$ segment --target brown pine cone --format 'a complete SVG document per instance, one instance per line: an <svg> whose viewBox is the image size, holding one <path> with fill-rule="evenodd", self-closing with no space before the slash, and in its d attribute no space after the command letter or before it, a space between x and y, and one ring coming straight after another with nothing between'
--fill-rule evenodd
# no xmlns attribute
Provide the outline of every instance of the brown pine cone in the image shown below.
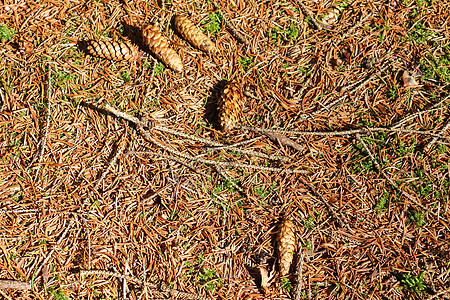
<svg viewBox="0 0 450 300"><path fill-rule="evenodd" d="M218 101L218 118L219 124L222 130L228 131L235 127L241 118L243 102L240 86L236 81L232 81L227 83Z"/></svg>
<svg viewBox="0 0 450 300"><path fill-rule="evenodd" d="M174 25L176 30L189 42L194 46L203 51L208 52L212 52L216 51L215 46L212 41L197 28L192 21L191 21L186 17L177 14L174 18Z"/></svg>
<svg viewBox="0 0 450 300"><path fill-rule="evenodd" d="M281 276L286 276L289 272L291 264L293 260L294 253L295 247L295 230L294 225L291 221L286 219L280 224L280 228L278 236L278 249L280 272Z"/></svg>
<svg viewBox="0 0 450 300"><path fill-rule="evenodd" d="M181 59L179 55L171 48L170 48L168 40L161 34L158 28L152 25L147 25L142 29L143 39L144 43L154 55L170 68L178 72L182 72L183 68L183 64Z"/></svg>
<svg viewBox="0 0 450 300"><path fill-rule="evenodd" d="M99 57L111 60L122 61L120 60L133 61L140 59L140 54L138 48L134 45L129 42L123 41L104 41L88 40L86 43L86 49L89 54L93 56Z"/></svg>

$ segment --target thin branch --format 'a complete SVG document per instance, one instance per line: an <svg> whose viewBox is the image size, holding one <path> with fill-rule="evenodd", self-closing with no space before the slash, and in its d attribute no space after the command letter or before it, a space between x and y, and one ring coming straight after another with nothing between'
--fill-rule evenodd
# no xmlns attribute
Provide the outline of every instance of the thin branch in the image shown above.
<svg viewBox="0 0 450 300"><path fill-rule="evenodd" d="M342 136L358 134L364 134L376 132L396 132L403 133L418 134L430 136L435 137L439 139L443 139L450 140L450 137L445 136L428 131L413 130L392 128L391 127L383 128L382 127L368 128L370 127L357 129L342 131L323 132L311 131L294 131L288 130L268 129L246 126L236 126L236 128L241 129L257 132L263 133L267 132L272 133L289 134L311 136L325 136L329 137L336 136Z"/></svg>
<svg viewBox="0 0 450 300"><path fill-rule="evenodd" d="M238 148L233 145L227 145L216 142L206 139L187 134L168 128L156 125L153 129L164 132L172 134L189 139L207 144L208 145L216 147L226 148L231 151L241 152L239 153L247 154L266 159L273 160L288 161L290 158L273 155L270 155L251 150L242 149ZM217 150L217 148L208 148L211 150Z"/></svg>
<svg viewBox="0 0 450 300"><path fill-rule="evenodd" d="M296 150L301 151L304 149L304 148L294 141L284 135L276 133L266 132L262 133L264 134L270 138L272 140L276 142L278 141L281 144L286 146L291 147Z"/></svg>
<svg viewBox="0 0 450 300"><path fill-rule="evenodd" d="M228 146L223 144L216 142L203 138L187 134L168 128L156 125L156 126L151 125L150 128L156 130L171 134L190 139L196 141L204 143L211 146L221 147ZM149 122L144 122L136 117L130 115L120 111L112 107L107 103L104 105L104 109L111 113L117 117L124 119L135 124L136 126L149 127ZM269 155L255 151L242 149L229 146L228 148L229 150L251 155L266 159L273 160L288 161L289 158L273 155ZM89 103L90 106L96 106L94 105Z"/></svg>
<svg viewBox="0 0 450 300"><path fill-rule="evenodd" d="M14 280L0 280L0 289L7 289L26 290L30 290L31 288L31 284L27 282L25 282Z"/></svg>
<svg viewBox="0 0 450 300"><path fill-rule="evenodd" d="M163 144L159 142L150 135L148 131L144 130L141 126L138 125L138 130L141 135L146 139L170 153L191 161L194 161L211 165L216 165L233 167L240 168L247 168L266 171L273 172L277 172L290 174L294 173L301 174L309 173L308 171L302 170L292 170L279 168L258 166L254 165L247 164L234 162L228 162L212 160L204 159L179 152L179 151L172 149Z"/></svg>
<svg viewBox="0 0 450 300"><path fill-rule="evenodd" d="M300 181L312 191L324 204L330 212L332 215L338 222L341 227L343 227L346 225L345 224L339 216L338 214L332 205L328 203L328 201L323 197L321 193L319 193L315 187L302 178L300 178Z"/></svg>
<svg viewBox="0 0 450 300"><path fill-rule="evenodd" d="M322 27L317 21L313 14L302 2L302 0L298 0L300 1L296 1L304 12L310 17L313 23L318 30L322 29Z"/></svg>
<svg viewBox="0 0 450 300"><path fill-rule="evenodd" d="M120 141L116 152L113 157L108 164L107 168L103 171L99 179L94 188L97 191L99 187L102 182L108 173L115 165L120 155L122 154L126 147L127 143L125 136L126 136L126 132L125 132Z"/></svg>
<svg viewBox="0 0 450 300"><path fill-rule="evenodd" d="M391 126L391 128L396 128L402 125L408 121L415 118L416 117L425 113L434 111L439 109L439 108L446 100L450 98L450 95L447 96L440 101L429 108L412 114L400 120Z"/></svg>
<svg viewBox="0 0 450 300"><path fill-rule="evenodd" d="M246 45L250 44L249 43L246 37L239 32L236 27L233 26L227 19L221 9L219 5L213 2L212 4L213 4L214 9L220 12L221 12L223 19L223 23L230 33L237 41Z"/></svg>
<svg viewBox="0 0 450 300"><path fill-rule="evenodd" d="M302 298L301 290L302 290L303 283L302 279L303 273L303 269L304 257L302 249L300 249L298 253L298 260L296 268L297 273L297 277L295 293L295 300L301 300Z"/></svg>

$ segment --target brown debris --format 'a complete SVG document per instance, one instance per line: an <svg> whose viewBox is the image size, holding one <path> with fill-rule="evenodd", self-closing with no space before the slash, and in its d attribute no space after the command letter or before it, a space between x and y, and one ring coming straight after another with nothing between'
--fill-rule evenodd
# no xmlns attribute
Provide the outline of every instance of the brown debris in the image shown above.
<svg viewBox="0 0 450 300"><path fill-rule="evenodd" d="M148 25L143 28L142 32L143 38L144 43L154 55L170 68L178 72L183 72L183 63L179 55L170 46L168 41L161 33L158 28L152 25Z"/></svg>
<svg viewBox="0 0 450 300"><path fill-rule="evenodd" d="M278 133L266 131L262 133L264 134L274 141L278 141L280 144L291 147L296 150L301 151L303 150L303 147L288 137L284 135Z"/></svg>
<svg viewBox="0 0 450 300"><path fill-rule="evenodd" d="M216 51L214 43L194 25L194 23L186 17L177 14L174 18L174 25L176 30L190 43L194 46L203 51L208 52L212 52Z"/></svg>
<svg viewBox="0 0 450 300"><path fill-rule="evenodd" d="M90 40L86 42L86 49L90 55L103 58L110 60L121 61L123 60L128 61L135 61L140 58L140 54L138 48L134 45L129 42L125 41L104 41Z"/></svg>
<svg viewBox="0 0 450 300"><path fill-rule="evenodd" d="M296 243L295 234L295 228L293 223L290 219L286 219L282 221L280 227L277 241L278 243L278 251L279 259L280 275L285 276L288 274L293 260L295 247Z"/></svg>
<svg viewBox="0 0 450 300"><path fill-rule="evenodd" d="M228 131L234 128L237 124L241 118L242 111L243 101L240 85L235 81L230 81L225 87L218 101L218 118L219 124L222 130Z"/></svg>
<svg viewBox="0 0 450 300"><path fill-rule="evenodd" d="M318 23L320 24L322 28L327 29L332 29L333 27L337 22L341 13L341 9L334 5L329 8L326 11L324 15Z"/></svg>
<svg viewBox="0 0 450 300"><path fill-rule="evenodd" d="M410 88L417 87L421 86L416 82L415 78L410 75L408 71L405 70L402 75L402 79L403 83L404 86Z"/></svg>

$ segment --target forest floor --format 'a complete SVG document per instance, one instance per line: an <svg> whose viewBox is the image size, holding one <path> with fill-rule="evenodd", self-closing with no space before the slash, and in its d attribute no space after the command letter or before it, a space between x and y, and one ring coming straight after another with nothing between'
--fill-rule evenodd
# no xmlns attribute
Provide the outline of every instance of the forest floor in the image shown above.
<svg viewBox="0 0 450 300"><path fill-rule="evenodd" d="M23 1L3 0L0 11L0 298L14 299L450 299L450 29L450 2L444 0L328 1L164 1ZM142 57L139 61L111 61L86 54L79 41L136 39L128 24L137 31L145 24L156 24L185 64L181 73L170 70L141 45ZM217 128L217 101L228 79L239 82L243 96L241 125L226 133ZM209 54L196 49L175 32L171 20L174 14L185 14L210 37L219 51ZM278 270L277 233L281 220L290 219L295 225L296 247L289 275L281 277ZM142 129L143 120L150 120L152 125Z"/></svg>

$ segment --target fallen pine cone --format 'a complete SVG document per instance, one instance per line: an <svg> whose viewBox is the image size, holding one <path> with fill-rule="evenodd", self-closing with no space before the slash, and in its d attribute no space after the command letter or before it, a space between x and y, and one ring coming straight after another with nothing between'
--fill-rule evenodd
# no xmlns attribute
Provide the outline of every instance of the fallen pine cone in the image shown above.
<svg viewBox="0 0 450 300"><path fill-rule="evenodd" d="M283 220L281 224L280 223L280 228L278 236L278 248L279 262L280 272L281 276L286 276L289 272L291 264L293 260L294 253L295 247L295 231L294 224L289 220Z"/></svg>
<svg viewBox="0 0 450 300"><path fill-rule="evenodd" d="M123 60L128 61L134 61L140 59L140 54L138 48L134 45L129 42L123 41L104 41L88 40L86 43L86 50L90 55L107 59L119 61Z"/></svg>
<svg viewBox="0 0 450 300"><path fill-rule="evenodd" d="M175 28L183 37L185 39L189 42L194 46L203 51L208 52L212 52L216 50L215 46L212 41L195 26L193 22L186 17L177 14L174 18L174 24Z"/></svg>
<svg viewBox="0 0 450 300"><path fill-rule="evenodd" d="M227 83L218 101L218 118L219 124L222 130L228 131L235 127L239 121L241 116L242 110L243 100L241 92L240 85L236 81L232 81Z"/></svg>
<svg viewBox="0 0 450 300"><path fill-rule="evenodd" d="M161 33L158 28L152 25L148 25L143 28L142 32L143 38L144 43L154 55L170 68L178 72L183 72L183 64L181 59L177 52L173 50L170 46L168 41Z"/></svg>

